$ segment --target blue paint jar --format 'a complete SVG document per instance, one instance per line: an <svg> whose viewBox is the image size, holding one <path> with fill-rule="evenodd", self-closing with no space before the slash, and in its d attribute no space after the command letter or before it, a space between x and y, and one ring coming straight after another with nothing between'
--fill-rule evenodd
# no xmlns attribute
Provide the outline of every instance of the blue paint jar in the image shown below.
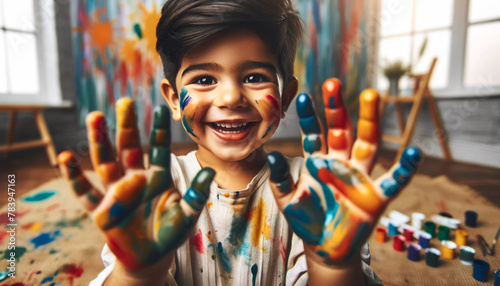
<svg viewBox="0 0 500 286"><path fill-rule="evenodd" d="M478 259L474 259L476 260L473 260L473 278L481 282L486 282L488 279L488 273L490 269L490 267L489 263L483 260Z"/></svg>
<svg viewBox="0 0 500 286"><path fill-rule="evenodd" d="M420 246L425 249L429 247L430 240L432 237L429 233L425 232L421 232L419 236L419 237L418 241Z"/></svg>
<svg viewBox="0 0 500 286"><path fill-rule="evenodd" d="M477 222L477 218L478 216L476 212L469 210L465 212L465 225L471 227L476 227Z"/></svg>

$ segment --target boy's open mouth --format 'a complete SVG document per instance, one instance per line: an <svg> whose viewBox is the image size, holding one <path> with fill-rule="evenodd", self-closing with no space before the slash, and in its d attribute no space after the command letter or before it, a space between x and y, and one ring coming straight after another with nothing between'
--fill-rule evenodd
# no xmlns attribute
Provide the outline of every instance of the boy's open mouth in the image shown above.
<svg viewBox="0 0 500 286"><path fill-rule="evenodd" d="M255 123L253 122L232 122L234 123L226 122L220 122L216 123L210 123L211 127L217 131L222 133L233 134L239 133L244 131L249 128Z"/></svg>

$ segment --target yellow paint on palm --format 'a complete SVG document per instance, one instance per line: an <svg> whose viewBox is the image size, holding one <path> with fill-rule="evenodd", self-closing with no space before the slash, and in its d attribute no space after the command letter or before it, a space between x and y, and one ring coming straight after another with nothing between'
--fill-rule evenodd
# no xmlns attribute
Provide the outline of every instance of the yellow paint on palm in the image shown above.
<svg viewBox="0 0 500 286"><path fill-rule="evenodd" d="M342 182L342 186L339 186L339 189L342 189L342 193L352 202L365 211L371 215L375 215L383 206L383 202L378 195L377 192L370 182L366 181L364 177L364 181L360 184L352 186L347 185Z"/></svg>
<svg viewBox="0 0 500 286"><path fill-rule="evenodd" d="M113 196L117 201L128 204L138 199L142 192L146 186L147 180L146 176L142 174L134 174L129 178L120 182L116 187Z"/></svg>
<svg viewBox="0 0 500 286"><path fill-rule="evenodd" d="M165 192L161 197L156 208L155 214L154 233L158 233L159 230L161 226L161 222L160 220L162 212L166 209L166 206L165 205L167 200L172 193L172 190L169 190Z"/></svg>
<svg viewBox="0 0 500 286"><path fill-rule="evenodd" d="M261 235L268 241L271 237L271 226L267 222L268 218L268 211L264 199L260 198L257 206L251 209L249 219L252 224L251 239L252 244L256 247L259 247L261 244Z"/></svg>

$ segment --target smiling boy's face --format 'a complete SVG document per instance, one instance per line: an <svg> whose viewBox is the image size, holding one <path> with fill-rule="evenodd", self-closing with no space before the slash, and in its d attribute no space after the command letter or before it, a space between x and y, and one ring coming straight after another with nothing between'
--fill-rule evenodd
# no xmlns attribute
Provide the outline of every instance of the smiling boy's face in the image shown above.
<svg viewBox="0 0 500 286"><path fill-rule="evenodd" d="M179 95L175 93L165 78L162 83L162 91L173 112L174 119L181 121L187 133L199 146L199 153L212 154L222 161L237 161L245 159L255 150L266 142L275 132L279 124L282 111L282 79L278 72L278 58L267 46L263 40L253 33L245 30L238 30L233 32L217 35L193 49L183 57L176 79L176 85L179 89ZM296 88L287 88L287 92L296 92Z"/></svg>

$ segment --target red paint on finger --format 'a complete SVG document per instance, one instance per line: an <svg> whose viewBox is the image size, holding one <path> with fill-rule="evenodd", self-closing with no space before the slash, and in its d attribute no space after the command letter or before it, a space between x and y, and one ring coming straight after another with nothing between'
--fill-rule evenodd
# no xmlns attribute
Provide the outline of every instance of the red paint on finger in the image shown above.
<svg viewBox="0 0 500 286"><path fill-rule="evenodd" d="M123 151L122 160L124 166L127 167L140 167L142 163L143 156L142 151L140 148L134 148L132 149L128 149Z"/></svg>
<svg viewBox="0 0 500 286"><path fill-rule="evenodd" d="M341 94L341 83L339 79L334 78L330 78L325 81L322 86L323 98L323 100L325 108L330 109L342 107L344 106Z"/></svg>
<svg viewBox="0 0 500 286"><path fill-rule="evenodd" d="M343 150L347 148L348 146L347 135L345 130L330 130L328 133L328 144L330 148L337 150Z"/></svg>
<svg viewBox="0 0 500 286"><path fill-rule="evenodd" d="M326 109L325 111L325 115L328 126L328 128L347 128L348 116L345 108L340 108L338 109L333 109L335 110L330 109Z"/></svg>

